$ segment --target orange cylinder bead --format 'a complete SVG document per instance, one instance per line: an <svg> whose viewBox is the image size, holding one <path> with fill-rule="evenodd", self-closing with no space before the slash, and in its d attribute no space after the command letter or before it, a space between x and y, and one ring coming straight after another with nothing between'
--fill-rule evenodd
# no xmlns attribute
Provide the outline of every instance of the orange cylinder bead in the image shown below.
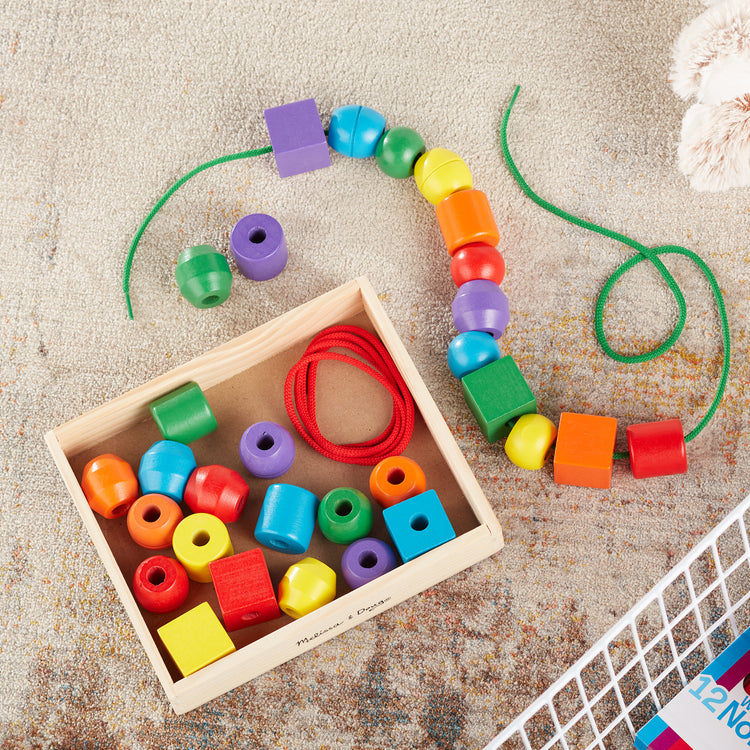
<svg viewBox="0 0 750 750"><path fill-rule="evenodd" d="M138 496L138 481L132 468L128 462L113 454L102 454L88 462L82 471L81 487L92 510L108 519L123 516Z"/></svg>
<svg viewBox="0 0 750 750"><path fill-rule="evenodd" d="M372 470L369 481L370 493L375 501L382 507L389 507L409 498L422 493L426 491L426 479L423 471L417 462L405 456L390 456L380 461Z"/></svg>
<svg viewBox="0 0 750 750"><path fill-rule="evenodd" d="M171 546L173 534L176 527L183 519L183 513L179 505L173 500L167 496L155 493L151 493L138 498L129 508L127 518L127 526L129 534L135 543L145 548L153 550L164 549Z"/></svg>
<svg viewBox="0 0 750 750"><path fill-rule="evenodd" d="M457 191L443 199L436 207L436 214L445 243L450 255L467 244L480 242L495 246L499 243L499 232L485 193L475 189Z"/></svg>

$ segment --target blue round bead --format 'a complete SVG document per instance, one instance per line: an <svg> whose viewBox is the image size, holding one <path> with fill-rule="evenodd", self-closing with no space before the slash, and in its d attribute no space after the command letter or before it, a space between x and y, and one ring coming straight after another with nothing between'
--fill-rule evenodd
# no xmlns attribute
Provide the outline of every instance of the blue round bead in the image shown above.
<svg viewBox="0 0 750 750"><path fill-rule="evenodd" d="M138 478L142 495L154 493L168 496L178 502L182 501L186 484L197 465L193 452L189 446L183 443L170 440L162 440L154 443L142 456L139 467Z"/></svg>
<svg viewBox="0 0 750 750"><path fill-rule="evenodd" d="M467 331L456 336L451 342L448 348L447 357L449 369L454 376L459 379L500 358L501 353L496 340L490 334L483 331Z"/></svg>
<svg viewBox="0 0 750 750"><path fill-rule="evenodd" d="M319 500L312 492L294 485L277 483L268 486L254 533L258 542L272 549L292 554L301 554L306 551L310 543L316 523Z"/></svg>
<svg viewBox="0 0 750 750"><path fill-rule="evenodd" d="M334 110L329 126L328 141L330 147L343 155L355 158L366 158L374 156L378 142L384 131L386 122L385 117L374 110L360 105L345 105Z"/></svg>

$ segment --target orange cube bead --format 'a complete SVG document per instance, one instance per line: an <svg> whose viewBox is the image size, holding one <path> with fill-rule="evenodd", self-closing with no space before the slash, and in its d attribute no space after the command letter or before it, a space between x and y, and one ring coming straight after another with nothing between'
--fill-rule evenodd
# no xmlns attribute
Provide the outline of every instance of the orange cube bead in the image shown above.
<svg viewBox="0 0 750 750"><path fill-rule="evenodd" d="M447 249L451 256L460 248L471 243L485 243L495 247L499 241L499 232L485 193L474 188L453 193L442 200L436 207L436 214Z"/></svg>
<svg viewBox="0 0 750 750"><path fill-rule="evenodd" d="M617 422L616 418L563 412L559 423L554 460L554 481L560 484L606 489L610 488L613 462L614 447L616 436Z"/></svg>
<svg viewBox="0 0 750 750"><path fill-rule="evenodd" d="M109 519L123 516L139 495L139 489L138 481L132 468L128 462L113 454L103 454L93 459L87 463L82 472L81 487L91 508L96 512L104 517Z"/></svg>

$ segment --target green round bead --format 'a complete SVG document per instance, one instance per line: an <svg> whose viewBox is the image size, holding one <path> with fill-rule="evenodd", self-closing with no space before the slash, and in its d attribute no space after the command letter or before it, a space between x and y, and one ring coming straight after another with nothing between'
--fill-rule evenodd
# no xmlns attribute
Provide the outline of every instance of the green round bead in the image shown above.
<svg viewBox="0 0 750 750"><path fill-rule="evenodd" d="M340 487L332 490L323 497L318 508L318 524L324 536L331 541L340 544L348 544L369 534L373 523L373 511L370 501L362 492L350 487Z"/></svg>
<svg viewBox="0 0 750 750"><path fill-rule="evenodd" d="M184 250L178 258L175 274L180 291L185 298L196 307L201 309L214 307L224 302L229 297L232 281L232 275L227 259L210 245L199 245Z"/></svg>
<svg viewBox="0 0 750 750"><path fill-rule="evenodd" d="M200 386L194 382L190 382L151 402L149 408L156 424L165 439L187 444L192 442L216 430L218 425L215 417Z"/></svg>
<svg viewBox="0 0 750 750"><path fill-rule="evenodd" d="M389 176L400 179L410 177L413 173L415 163L425 151L425 143L421 136L414 130L406 127L395 127L386 131L381 137L377 144L375 154L376 161L381 170Z"/></svg>

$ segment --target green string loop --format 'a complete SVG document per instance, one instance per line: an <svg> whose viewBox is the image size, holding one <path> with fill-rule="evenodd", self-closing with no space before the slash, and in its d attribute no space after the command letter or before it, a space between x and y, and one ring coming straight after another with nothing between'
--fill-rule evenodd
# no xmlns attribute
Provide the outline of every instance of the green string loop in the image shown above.
<svg viewBox="0 0 750 750"><path fill-rule="evenodd" d="M728 379L730 364L730 336L727 315L721 290L711 269L697 254L681 246L665 245L650 249L626 236L575 216L543 199L530 188L513 161L507 142L507 127L511 111L521 87L517 85L502 119L500 134L502 154L509 170L521 189L530 199L549 212L579 227L598 233L632 248L638 253L619 266L606 281L597 299L594 322L598 343L609 357L622 363L641 363L657 358L673 347L683 330L686 319L686 303L681 289L659 257L668 254L679 254L694 262L709 282L718 310L723 340L723 354L722 367L716 393L706 413L695 428L685 435L686 442L695 438L711 420L723 397ZM616 352L610 345L604 331L604 312L611 291L623 275L645 260L649 261L656 269L670 290L679 308L678 320L669 337L661 344L650 351L633 355L627 355ZM628 458L628 452L615 452L614 459Z"/></svg>

